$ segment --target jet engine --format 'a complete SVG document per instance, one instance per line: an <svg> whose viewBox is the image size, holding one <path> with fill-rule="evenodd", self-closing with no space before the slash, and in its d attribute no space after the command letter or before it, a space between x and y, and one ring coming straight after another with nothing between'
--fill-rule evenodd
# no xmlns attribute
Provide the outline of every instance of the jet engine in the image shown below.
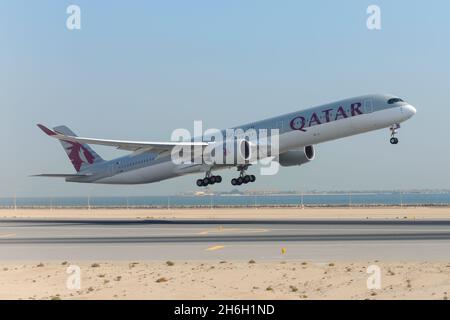
<svg viewBox="0 0 450 320"><path fill-rule="evenodd" d="M214 145L209 146L204 149L203 154L203 163L211 163L233 165L244 164L248 164L258 159L258 150L257 146L253 141L249 141L244 139L237 139L228 141Z"/></svg>
<svg viewBox="0 0 450 320"><path fill-rule="evenodd" d="M307 146L303 148L298 150L297 149L288 151L283 153L278 156L278 162L279 162L281 166L285 166L285 167L301 165L309 162L313 160L315 156L314 146Z"/></svg>

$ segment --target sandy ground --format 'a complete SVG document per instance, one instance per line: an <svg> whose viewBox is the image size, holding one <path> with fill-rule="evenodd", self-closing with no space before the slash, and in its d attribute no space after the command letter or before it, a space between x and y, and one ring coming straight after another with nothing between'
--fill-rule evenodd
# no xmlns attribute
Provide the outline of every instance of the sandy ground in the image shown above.
<svg viewBox="0 0 450 320"><path fill-rule="evenodd" d="M198 209L93 209L20 209L16 210L12 209L0 209L0 218L40 218L107 219L218 219L450 219L450 207L369 207L367 208L252 208L220 208L210 209L206 208Z"/></svg>
<svg viewBox="0 0 450 320"><path fill-rule="evenodd" d="M176 261L170 266L165 261L113 262L77 261L63 262L0 262L0 299L447 299L450 288L450 262L391 262L363 261L314 263L306 261L269 262L225 261L193 262ZM399 207L393 208L302 208L200 209L83 209L60 209L0 210L0 218L19 218L140 219L414 219L450 219L450 208ZM66 283L70 275L66 272L68 265L78 265L81 269L81 290L67 289ZM381 269L381 289L367 289L368 265L378 265Z"/></svg>
<svg viewBox="0 0 450 320"><path fill-rule="evenodd" d="M384 263L375 261L360 263L314 263L297 261L260 263L216 261L207 263L174 261L172 266L162 262L106 263L84 262L77 264L81 269L81 289L68 290L66 284L70 275L66 273L66 268L71 264L66 262L34 264L0 264L0 299L441 299L447 299L450 291L450 263ZM367 289L367 282L369 275L366 268L370 265L378 265L381 269L381 289Z"/></svg>

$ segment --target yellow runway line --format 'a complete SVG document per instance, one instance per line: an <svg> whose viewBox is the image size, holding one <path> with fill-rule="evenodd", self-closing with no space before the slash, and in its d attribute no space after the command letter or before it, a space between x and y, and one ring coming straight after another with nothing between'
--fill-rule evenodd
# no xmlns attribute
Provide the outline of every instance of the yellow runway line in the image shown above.
<svg viewBox="0 0 450 320"><path fill-rule="evenodd" d="M6 238L13 237L17 234L12 233L10 234L0 234L0 238Z"/></svg>
<svg viewBox="0 0 450 320"><path fill-rule="evenodd" d="M226 246L220 245L216 245L218 246L213 246L206 249L206 251L213 251L221 249L222 249Z"/></svg>

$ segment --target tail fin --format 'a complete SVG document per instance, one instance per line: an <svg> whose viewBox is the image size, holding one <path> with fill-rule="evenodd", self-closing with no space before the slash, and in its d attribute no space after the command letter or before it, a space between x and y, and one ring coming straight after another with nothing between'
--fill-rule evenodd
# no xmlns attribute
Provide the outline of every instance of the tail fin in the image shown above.
<svg viewBox="0 0 450 320"><path fill-rule="evenodd" d="M60 142L67 154L74 167L77 172L81 171L96 163L103 162L104 160L88 145L77 142L60 139ZM53 135L60 134L67 136L71 136L76 137L76 134L69 129L68 127L64 126L60 126L53 128L54 132L46 128L41 125L38 126L47 134L51 136Z"/></svg>

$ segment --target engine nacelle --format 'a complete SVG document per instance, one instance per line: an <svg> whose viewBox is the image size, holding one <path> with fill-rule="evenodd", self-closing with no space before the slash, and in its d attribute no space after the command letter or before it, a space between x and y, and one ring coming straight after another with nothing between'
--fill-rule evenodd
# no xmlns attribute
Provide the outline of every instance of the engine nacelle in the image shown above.
<svg viewBox="0 0 450 320"><path fill-rule="evenodd" d="M279 155L278 157L278 161L281 166L285 166L285 167L301 165L309 162L313 160L315 156L314 146L307 146L302 149L298 150L290 150Z"/></svg>
<svg viewBox="0 0 450 320"><path fill-rule="evenodd" d="M203 156L203 163L212 164L210 163L233 165L244 164L248 164L256 160L258 155L257 152L257 145L250 141L243 139L232 140L228 141L214 145L209 146L204 149Z"/></svg>

